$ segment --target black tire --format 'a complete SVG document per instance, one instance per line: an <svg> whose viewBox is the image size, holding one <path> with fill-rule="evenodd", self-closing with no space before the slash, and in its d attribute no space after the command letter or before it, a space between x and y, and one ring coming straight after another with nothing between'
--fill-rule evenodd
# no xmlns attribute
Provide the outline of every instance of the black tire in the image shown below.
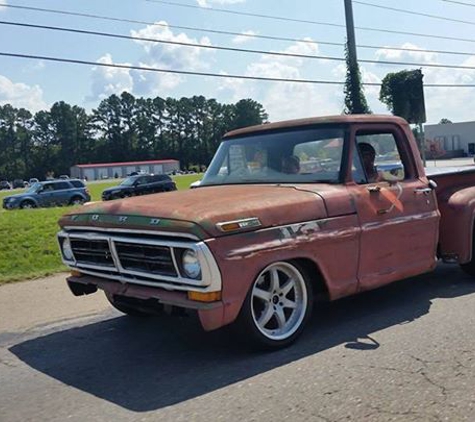
<svg viewBox="0 0 475 422"><path fill-rule="evenodd" d="M73 197L70 201L70 205L76 206L84 204L85 201L84 198L77 196L75 197Z"/></svg>
<svg viewBox="0 0 475 422"><path fill-rule="evenodd" d="M114 295L108 292L105 292L105 295L110 304L116 309L121 312L129 316L134 317L138 317L142 318L144 317L148 317L154 314L154 312L146 310L140 307L140 300L133 300L136 302L136 306L131 305L128 303L123 303L127 300L122 296L118 295Z"/></svg>
<svg viewBox="0 0 475 422"><path fill-rule="evenodd" d="M461 269L470 276L475 277L475 233L473 237L472 235L472 256L470 261L466 263L462 264L460 264Z"/></svg>
<svg viewBox="0 0 475 422"><path fill-rule="evenodd" d="M28 200L25 200L20 203L20 208L23 209L27 209L36 208L36 204L32 201Z"/></svg>
<svg viewBox="0 0 475 422"><path fill-rule="evenodd" d="M313 306L313 292L309 277L304 268L294 262L276 262L266 267L256 278L250 288L235 324L242 339L251 346L261 349L272 350L283 348L293 343L301 334L312 312Z"/></svg>

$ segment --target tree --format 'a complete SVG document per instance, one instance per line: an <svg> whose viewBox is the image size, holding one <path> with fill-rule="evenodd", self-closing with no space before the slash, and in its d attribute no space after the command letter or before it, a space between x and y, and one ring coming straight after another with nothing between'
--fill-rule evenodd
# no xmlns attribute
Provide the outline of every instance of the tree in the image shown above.
<svg viewBox="0 0 475 422"><path fill-rule="evenodd" d="M440 124L451 124L454 123L450 120L446 118L442 118L439 123Z"/></svg>
<svg viewBox="0 0 475 422"><path fill-rule="evenodd" d="M234 104L234 117L231 125L233 129L241 128L243 127L261 124L267 122L268 116L263 107L260 103L251 99L243 99Z"/></svg>
<svg viewBox="0 0 475 422"><path fill-rule="evenodd" d="M125 91L119 96L114 94L100 102L99 106L90 114L80 107L70 105L62 101L55 103L49 111L41 110L33 116L26 109L16 109L10 105L0 106L0 177L15 178L43 177L47 174L67 174L72 165L83 163L123 161L169 158L176 158L186 167L192 165L201 168L209 163L225 131L266 122L268 117L262 105L250 99L244 99L234 104L222 104L213 99L208 100L203 96L184 97L179 99L157 97L153 99L136 98Z"/></svg>
<svg viewBox="0 0 475 422"><path fill-rule="evenodd" d="M382 82L379 98L382 102L386 104L388 108L393 114L404 118L410 123L424 123L426 120L423 89L423 75L421 70L405 70L399 72L387 74Z"/></svg>
<svg viewBox="0 0 475 422"><path fill-rule="evenodd" d="M345 45L345 56L347 69L344 90L345 97L344 104L345 102L344 114L370 114L371 112L366 100L361 80L361 74L358 66L354 67L350 65L350 60L349 55L348 44Z"/></svg>

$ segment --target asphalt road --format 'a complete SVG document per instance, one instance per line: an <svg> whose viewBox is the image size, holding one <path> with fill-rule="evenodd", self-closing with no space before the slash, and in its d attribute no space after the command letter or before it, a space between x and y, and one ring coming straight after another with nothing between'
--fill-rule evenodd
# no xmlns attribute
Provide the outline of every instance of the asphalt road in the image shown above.
<svg viewBox="0 0 475 422"><path fill-rule="evenodd" d="M29 421L283 421L475 421L475 282L454 266L443 265L433 273L406 280L378 290L319 307L311 320L311 324L297 344L285 350L272 353L252 353L235 341L231 331L203 333L194 319L179 317L161 317L139 320L123 316L110 308L101 294L74 298L65 287L64 275L0 287L0 422Z"/></svg>

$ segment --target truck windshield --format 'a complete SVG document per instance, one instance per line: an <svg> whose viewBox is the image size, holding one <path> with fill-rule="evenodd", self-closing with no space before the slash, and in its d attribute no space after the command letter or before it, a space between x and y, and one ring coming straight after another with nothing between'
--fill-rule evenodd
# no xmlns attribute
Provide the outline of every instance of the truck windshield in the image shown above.
<svg viewBox="0 0 475 422"><path fill-rule="evenodd" d="M322 126L317 128L282 130L265 133L257 133L247 136L223 141L217 151L199 186L207 185L259 183L313 183L317 182L332 183L339 183L345 133L344 127Z"/></svg>

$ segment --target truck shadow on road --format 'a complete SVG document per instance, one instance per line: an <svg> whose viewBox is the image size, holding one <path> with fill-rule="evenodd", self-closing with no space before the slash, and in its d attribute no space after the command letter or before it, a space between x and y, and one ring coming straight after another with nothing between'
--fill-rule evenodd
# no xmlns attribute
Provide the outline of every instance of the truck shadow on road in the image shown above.
<svg viewBox="0 0 475 422"><path fill-rule="evenodd" d="M9 350L29 366L68 385L133 411L140 412L155 410L195 398L339 345L353 349L357 349L356 353L370 353L379 346L372 333L400 324L406 324L428 314L434 299L459 297L475 293L475 283L455 267L441 266L436 272L402 281L381 289L319 307L314 314L308 328L296 344L287 349L271 353L252 353L234 340L231 329L204 334L194 320L168 317L139 320L119 316L75 328L71 328L26 341L13 346Z"/></svg>

